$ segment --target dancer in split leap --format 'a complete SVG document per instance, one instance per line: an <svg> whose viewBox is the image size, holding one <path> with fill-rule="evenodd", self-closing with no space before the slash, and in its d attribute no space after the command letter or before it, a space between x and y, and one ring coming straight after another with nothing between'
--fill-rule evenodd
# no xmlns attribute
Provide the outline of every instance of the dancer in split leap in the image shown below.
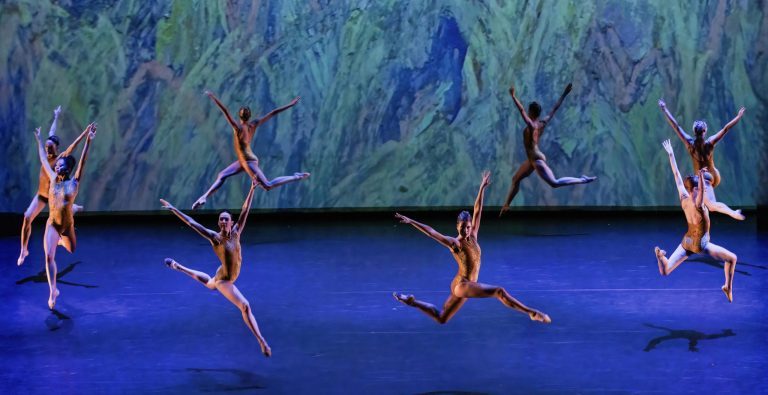
<svg viewBox="0 0 768 395"><path fill-rule="evenodd" d="M210 242L216 255L221 263L213 278L205 273L185 267L171 258L166 258L165 263L168 267L183 273L198 281L209 289L218 291L241 311L244 322L255 336L260 345L262 353L267 357L271 356L271 350L260 331L247 299L240 292L234 283L239 275L242 262L240 237L244 229L256 185L253 181L236 223L233 223L231 213L227 210L220 212L218 222L219 232L208 229L201 225L166 201L161 198L162 207L169 210L195 231Z"/></svg>
<svg viewBox="0 0 768 395"><path fill-rule="evenodd" d="M34 220L48 203L50 182L50 179L42 166L40 170L38 191L36 196L32 200L24 215L21 232L21 249L20 254L17 260L17 265L22 265L25 259L28 255L28 243L31 233L32 224ZM60 142L59 137L55 134L57 127L57 123L58 117L61 111L61 105L54 110L54 118L50 128L45 144L46 159L49 167L53 167L58 159L69 156L81 141L87 134L88 128L80 134L72 144L68 146L66 150L61 153L57 152ZM73 203L73 214L82 211L82 207Z"/></svg>
<svg viewBox="0 0 768 395"><path fill-rule="evenodd" d="M64 156L56 159L53 169L49 163L48 156L41 140L39 126L34 133L37 141L39 157L44 171L49 183L48 197L49 201L49 213L44 236L44 245L47 277L49 286L49 294L48 305L51 310L55 307L56 299L60 294L56 283L57 269L55 258L57 246L61 245L70 253L74 252L76 245L76 238L73 214L75 210L74 201L77 196L91 140L96 136L96 125L91 122L86 129L88 136L83 149L79 163L72 178L71 174L77 161L71 156Z"/></svg>
<svg viewBox="0 0 768 395"><path fill-rule="evenodd" d="M557 178L547 164L546 157L540 150L538 146L539 140L545 128L563 102L565 98L572 89L572 84L568 84L563 93L554 106L548 116L539 119L542 109L538 102L531 102L526 113L522 103L516 96L514 87L510 87L509 92L526 125L523 131L523 139L527 160L521 164L512 178L512 184L500 212L499 217L509 210L509 206L519 190L520 182L535 171L543 180L553 188L557 188L570 185L590 183L596 179L596 177L583 175L579 177L567 177Z"/></svg>
<svg viewBox="0 0 768 395"><path fill-rule="evenodd" d="M705 139L707 131L707 123L701 120L694 121L693 127L695 138L693 138L684 131L668 109L664 100L659 100L658 104L672 128L683 142L693 162L694 172L698 173L700 169L705 167L709 170L705 174L705 193L707 198L705 203L710 211L720 212L738 220L744 220L745 218L740 209L735 211L725 204L717 201L715 195L714 190L719 184L721 180L720 174L714 163L714 147L725 135L742 117L745 111L745 107L741 107L736 117L729 122L715 135Z"/></svg>
<svg viewBox="0 0 768 395"><path fill-rule="evenodd" d="M506 306L528 315L533 320L547 323L551 322L549 316L525 305L513 297L502 287L477 282L481 263L481 251L477 240L479 230L485 189L490 183L490 174L487 170L482 176L482 182L475 202L473 216L464 210L458 215L457 223L458 237L453 237L442 235L429 226L413 220L398 213L394 215L402 223L409 224L449 249L458 264L459 269L451 284L450 295L443 305L442 311L432 304L418 300L412 295L393 293L395 299L407 305L418 309L439 323L444 324L454 316L468 298L496 298Z"/></svg>
<svg viewBox="0 0 768 395"><path fill-rule="evenodd" d="M681 243L669 258L665 257L667 252L655 246L655 253L661 275L667 276L691 255L698 253L705 253L717 260L724 262L725 283L721 288L731 303L733 299L733 278L738 256L726 249L711 242L709 236L710 222L708 210L706 204L706 194L700 192L704 190L705 174L709 170L705 167L699 168L698 191L694 191L694 177L689 175L683 180L679 172L672 147L670 141L666 139L663 143L664 148L668 154L671 168L674 176L682 208L688 224L688 230L685 234Z"/></svg>
<svg viewBox="0 0 768 395"><path fill-rule="evenodd" d="M311 173L297 172L292 176L282 176L269 180L259 167L259 161L250 146L257 128L274 116L290 108L298 103L300 97L297 97L288 104L271 111L264 116L253 121L249 121L252 113L248 107L241 107L238 112L239 122L234 121L228 110L212 92L206 90L205 95L211 98L224 115L233 130L234 146L237 160L221 171L214 182L206 192L193 204L192 209L197 209L205 204L208 197L221 187L227 178L244 171L262 188L268 191L283 184L308 178Z"/></svg>

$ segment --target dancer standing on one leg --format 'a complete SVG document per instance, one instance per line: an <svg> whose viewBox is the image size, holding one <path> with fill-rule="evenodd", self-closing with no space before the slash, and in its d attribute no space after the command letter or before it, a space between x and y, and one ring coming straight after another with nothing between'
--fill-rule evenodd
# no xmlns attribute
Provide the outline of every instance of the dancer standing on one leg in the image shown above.
<svg viewBox="0 0 768 395"><path fill-rule="evenodd" d="M46 173L42 165L40 170L38 191L36 196L32 200L24 215L21 232L21 249L20 254L17 260L17 265L22 265L25 259L28 255L28 243L31 233L31 227L33 222L36 217L48 203L50 180ZM47 162L50 167L53 167L58 159L71 155L74 150L87 133L88 129L82 132L77 138L66 150L61 153L57 153L60 141L59 137L55 135L58 117L61 111L61 105L54 110L54 118L49 131L45 144ZM81 211L82 207L74 203L73 208L74 213Z"/></svg>
<svg viewBox="0 0 768 395"><path fill-rule="evenodd" d="M252 184L236 223L232 224L232 215L227 211L220 212L218 223L220 231L218 233L201 225L163 199L159 199L164 208L169 210L177 216L186 224L210 242L221 264L213 278L205 273L187 268L170 258L165 259L166 265L191 277L212 290L217 290L232 303L240 309L243 319L248 327L256 337L265 356L271 356L271 350L261 333L252 312L248 301L240 292L234 283L239 275L242 262L240 239L250 208L256 184Z"/></svg>
<svg viewBox="0 0 768 395"><path fill-rule="evenodd" d="M706 201L706 194L700 192L704 190L704 183L705 173L709 170L705 167L699 168L698 189L694 194L693 176L687 176L685 180L681 178L670 141L666 140L663 145L668 154L670 163L677 187L682 208L686 217L688 228L682 242L668 259L665 251L656 246L655 251L660 273L664 276L668 275L691 255L697 253L705 253L717 260L724 262L725 283L721 288L731 303L733 299L733 277L738 257L733 253L722 247L716 245L709 240L710 221Z"/></svg>
<svg viewBox="0 0 768 395"><path fill-rule="evenodd" d="M515 88L511 86L509 92L526 125L523 134L524 144L527 160L523 162L513 176L510 189L500 212L500 216L509 210L509 206L519 190L519 185L522 180L530 175L535 171L543 180L553 188L557 188L569 185L591 183L596 177L583 175L579 177L568 177L556 178L546 162L546 157L540 150L538 146L539 140L545 128L572 88L572 84L569 83L548 116L539 120L542 108L537 102L531 102L527 114L522 104L515 95Z"/></svg>
<svg viewBox="0 0 768 395"><path fill-rule="evenodd" d="M193 205L191 209L196 209L204 205L208 197L221 187L227 178L244 171L261 187L268 191L283 184L304 179L310 176L310 173L298 172L291 176L283 176L270 180L265 176L260 168L258 159L251 149L250 145L255 135L256 129L272 117L290 108L298 103L300 97L297 97L288 104L271 111L263 117L249 122L252 113L248 107L240 107L238 114L240 122L234 121L226 108L212 92L206 90L205 94L218 106L233 129L235 151L238 159L221 171L212 185Z"/></svg>
<svg viewBox="0 0 768 395"><path fill-rule="evenodd" d="M88 134L74 178L69 177L75 164L75 159L70 156L66 156L56 159L53 170L49 164L45 149L41 140L39 126L35 131L40 161L50 184L48 192L49 204L49 215L46 225L44 240L44 245L46 265L46 272L49 285L49 296L48 305L50 309L54 308L59 292L56 285L57 268L55 260L56 249L59 244L72 254L76 247L76 239L73 214L74 214L74 201L77 196L91 140L95 137L96 125L92 123L85 129Z"/></svg>
<svg viewBox="0 0 768 395"><path fill-rule="evenodd" d="M418 300L412 295L393 293L394 298L399 301L409 306L416 307L439 323L444 324L458 311L468 298L483 298L494 297L507 306L528 315L531 320L551 323L549 316L539 311L526 306L513 297L502 287L477 282L481 263L481 251L477 240L483 205L484 192L490 181L490 172L486 171L483 176L479 191L474 206L474 212L472 216L465 210L460 213L457 220L457 229L459 234L456 238L443 235L426 225L413 220L398 213L394 215L403 223L410 224L425 234L451 250L452 254L459 266L458 272L451 284L451 294L445 302L441 311L434 305Z"/></svg>
<svg viewBox="0 0 768 395"><path fill-rule="evenodd" d="M721 181L720 173L714 164L713 154L715 146L725 135L742 117L745 111L745 107L741 107L736 117L729 122L716 134L705 140L707 129L706 121L698 120L694 122L693 127L696 137L692 138L681 127L668 109L664 100L660 99L658 103L668 122L677 135L684 143L693 163L694 172L698 173L700 169L705 167L709 169L706 173L705 184L705 192L707 199L705 203L710 211L720 212L740 221L745 218L740 209L735 211L725 204L717 202L714 191Z"/></svg>

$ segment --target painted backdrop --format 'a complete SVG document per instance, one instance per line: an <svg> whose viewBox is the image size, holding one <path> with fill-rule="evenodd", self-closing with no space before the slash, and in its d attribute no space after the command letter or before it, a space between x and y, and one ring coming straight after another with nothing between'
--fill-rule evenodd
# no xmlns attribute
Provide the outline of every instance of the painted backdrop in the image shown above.
<svg viewBox="0 0 768 395"><path fill-rule="evenodd" d="M187 1L159 2L136 0L4 0L0 6L0 153L0 211L22 212L36 191L39 168L32 131L38 124L47 130L55 105L64 106L58 133L67 144L92 120L100 124L78 200L88 210L155 210L160 196L186 209L211 184L218 171L234 160L230 128L202 91L212 89L234 112L244 104L260 115L300 94L301 102L259 129L253 147L269 177L311 171L311 180L256 194L255 208L308 208L436 206L471 206L483 168L494 172L486 204L500 206L514 170L524 158L521 121L506 90L514 82L523 101L538 100L548 110L569 81L575 87L540 142L557 176L589 174L600 177L594 184L552 190L535 176L525 180L514 205L661 206L677 204L674 184L660 141L672 137L682 173L691 172L690 161L656 106L662 96L687 131L695 119L706 119L713 134L746 105L746 115L718 147L715 160L723 176L717 197L736 207L754 204L754 191L759 179L756 163L765 149L766 104L768 99L768 2L762 1L440 1L361 0ZM244 175L230 179L205 208L239 207L249 185Z"/></svg>

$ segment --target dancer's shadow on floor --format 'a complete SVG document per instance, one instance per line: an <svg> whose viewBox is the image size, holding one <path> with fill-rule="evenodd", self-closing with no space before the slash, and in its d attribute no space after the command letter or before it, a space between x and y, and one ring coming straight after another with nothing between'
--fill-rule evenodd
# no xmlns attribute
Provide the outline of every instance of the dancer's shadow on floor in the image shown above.
<svg viewBox="0 0 768 395"><path fill-rule="evenodd" d="M206 383L202 390L204 392L240 391L245 390L254 390L267 388L257 382L262 381L262 377L249 371L237 369L193 368L186 368L187 371L201 374ZM236 378L235 383L230 379ZM227 373L223 376L221 373Z"/></svg>
<svg viewBox="0 0 768 395"><path fill-rule="evenodd" d="M421 393L417 394L419 395L487 395L487 393L483 392L461 391L453 391L448 390L444 391L433 391Z"/></svg>
<svg viewBox="0 0 768 395"><path fill-rule="evenodd" d="M82 263L81 261L76 261L58 272L56 277L57 279L57 283L88 288L98 288L98 286L67 281L60 279L72 271L78 265ZM19 285L24 284L29 282L38 283L47 283L47 276L45 270L43 270L36 274L16 281L16 284Z"/></svg>
<svg viewBox="0 0 768 395"><path fill-rule="evenodd" d="M651 339L643 351L648 352L652 350L661 343L665 341L679 339L688 339L688 350L692 352L696 352L700 351L697 347L699 340L708 340L726 337L735 336L736 334L730 329L724 329L721 333L711 334L707 334L693 330L677 330L645 323L645 326L656 329L660 329L668 332L669 334Z"/></svg>
<svg viewBox="0 0 768 395"><path fill-rule="evenodd" d="M724 269L724 263L708 256L698 256L694 258L688 259L689 262L693 262L702 263L709 266L716 267L720 269ZM768 270L768 266L752 264L747 263L743 262L737 262L737 264L735 272L746 276L752 276L750 273L744 270L738 269L745 266L755 268L763 270Z"/></svg>
<svg viewBox="0 0 768 395"><path fill-rule="evenodd" d="M58 310L54 308L50 310L51 314L46 318L45 323L50 331L57 331L63 329L67 329L65 332L69 330L73 324L73 320L69 316Z"/></svg>

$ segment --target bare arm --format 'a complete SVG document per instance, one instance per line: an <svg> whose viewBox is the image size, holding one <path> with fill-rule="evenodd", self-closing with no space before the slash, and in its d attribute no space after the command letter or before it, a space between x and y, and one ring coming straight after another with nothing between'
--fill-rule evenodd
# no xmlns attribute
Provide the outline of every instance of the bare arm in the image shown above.
<svg viewBox="0 0 768 395"><path fill-rule="evenodd" d="M95 137L96 131L96 126L92 123L89 130L88 137L85 143L77 169L75 175L74 179L80 183L82 176L82 172L85 166L90 145L91 140Z"/></svg>
<svg viewBox="0 0 768 395"><path fill-rule="evenodd" d="M681 140L682 140L687 147L690 143L691 137L687 134L683 130L667 108L666 104L663 99L660 99L658 103L668 122L673 129Z"/></svg>
<svg viewBox="0 0 768 395"><path fill-rule="evenodd" d="M522 104L516 96L514 87L510 87L509 92L524 121L529 127L533 127L533 123L525 111L523 104Z"/></svg>
<svg viewBox="0 0 768 395"><path fill-rule="evenodd" d="M288 104L278 108L274 109L268 113L264 116L252 122L253 125L256 126L262 124L274 116L292 107L298 103L301 97L296 97Z"/></svg>
<svg viewBox="0 0 768 395"><path fill-rule="evenodd" d="M686 190L676 162L673 149L672 150L670 139L663 141L664 148L668 155L670 164L675 180L680 200L683 200L689 196Z"/></svg>
<svg viewBox="0 0 768 395"><path fill-rule="evenodd" d="M476 238L479 230L482 212L484 195L485 190L490 183L490 171L487 170L482 173L482 180L474 206L473 215L472 231L472 235Z"/></svg>
<svg viewBox="0 0 768 395"><path fill-rule="evenodd" d="M66 150L61 153L62 156L66 156L71 155L71 154L77 146L82 140L89 132L93 126L95 124L91 123L86 128L73 142L73 143L68 146Z"/></svg>
<svg viewBox="0 0 768 395"><path fill-rule="evenodd" d="M725 135L731 128L737 124L742 117L745 111L745 107L741 107L736 117L729 122L718 132L707 140L713 145L717 144Z"/></svg>
<svg viewBox="0 0 768 395"><path fill-rule="evenodd" d="M48 135L49 137L54 136L57 128L57 123L58 117L61 111L61 106L59 105L54 111L54 118L51 125Z"/></svg>
<svg viewBox="0 0 768 395"><path fill-rule="evenodd" d="M562 104L567 95L569 94L572 89L572 83L569 83L562 94L549 114L544 120L545 122L549 122L559 108Z"/></svg>
<svg viewBox="0 0 768 395"><path fill-rule="evenodd" d="M255 188L257 184L254 182L252 182L250 189L241 209L236 225L239 233L243 230L250 210Z"/></svg>
<svg viewBox="0 0 768 395"><path fill-rule="evenodd" d="M233 120L227 109L218 99L213 93L209 91L205 91L205 93L208 97L214 101L214 102L224 115L227 120L232 127L239 130L240 126Z"/></svg>
<svg viewBox="0 0 768 395"><path fill-rule="evenodd" d="M53 181L56 177L55 173L48 162L44 147L40 137L40 126L35 131L35 136L37 143L38 152L41 163L42 168L47 176L48 176L49 180Z"/></svg>
<svg viewBox="0 0 768 395"><path fill-rule="evenodd" d="M697 208L701 208L703 203L705 192L705 174L708 170L707 167L704 167L699 170L698 179L698 194L694 203Z"/></svg>
<svg viewBox="0 0 768 395"><path fill-rule="evenodd" d="M214 243L217 233L211 230L206 228L176 208L171 204L164 199L160 199L163 208L169 210L178 217L187 225L194 230L203 237L207 239L212 243Z"/></svg>
<svg viewBox="0 0 768 395"><path fill-rule="evenodd" d="M441 234L433 229L433 228L425 224L423 224L397 213L396 212L395 217L400 220L401 223L410 224L420 231L438 242L449 249L453 249L455 246L455 240L451 238Z"/></svg>

